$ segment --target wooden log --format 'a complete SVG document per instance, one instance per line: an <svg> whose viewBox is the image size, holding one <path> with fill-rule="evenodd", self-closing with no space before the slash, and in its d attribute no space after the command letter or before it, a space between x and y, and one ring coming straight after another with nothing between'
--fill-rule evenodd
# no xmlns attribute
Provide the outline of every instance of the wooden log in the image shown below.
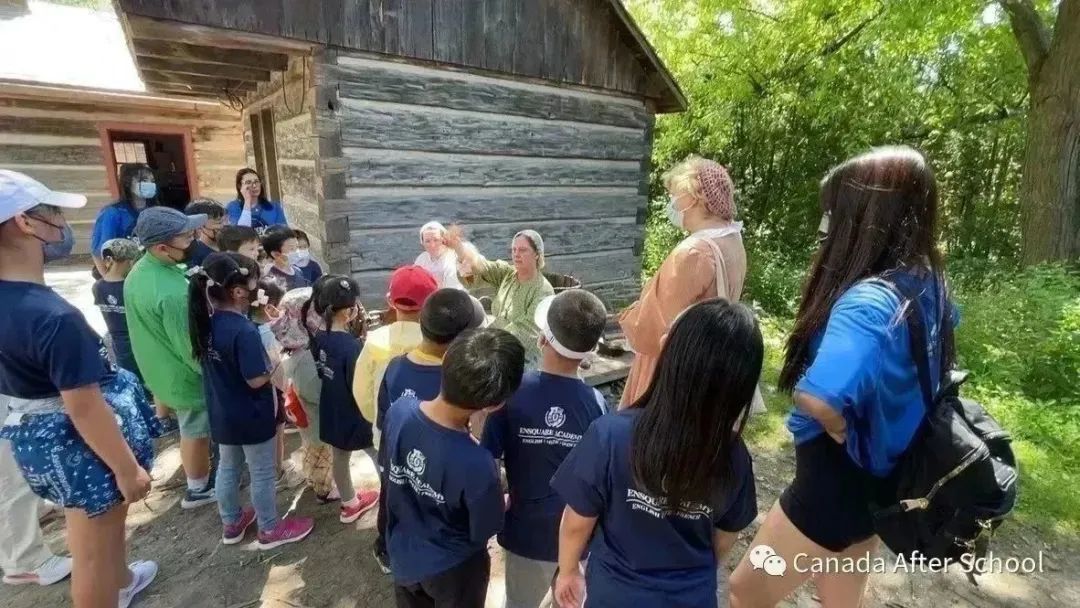
<svg viewBox="0 0 1080 608"><path fill-rule="evenodd" d="M245 66L235 66L191 61L179 59L172 59L153 57L137 57L137 65L144 70L149 70L179 74L243 81L266 82L271 80L271 73L266 70L262 70Z"/></svg>
<svg viewBox="0 0 1080 608"><path fill-rule="evenodd" d="M172 41L211 47L273 53L309 53L315 46L313 42L296 40L280 37L280 3L266 2L255 5L248 0L216 0L212 3L169 2L163 3L158 0L119 0L120 7L127 15L133 38Z"/></svg>
<svg viewBox="0 0 1080 608"><path fill-rule="evenodd" d="M254 91L256 87L255 83L251 82L186 74L179 74L148 69L142 69L143 80L148 84L156 84L179 85L194 90L227 90L235 92Z"/></svg>
<svg viewBox="0 0 1080 608"><path fill-rule="evenodd" d="M639 160L646 152L641 131L621 128L532 119L353 100L343 98L341 116L342 145L386 149L529 156L609 159L614 160Z"/></svg>
<svg viewBox="0 0 1080 608"><path fill-rule="evenodd" d="M4 162L3 168L21 172L34 178L41 182L51 189L55 190L78 193L83 193L99 191L107 191L109 186L104 164L83 166L70 166L51 164L18 165Z"/></svg>
<svg viewBox="0 0 1080 608"><path fill-rule="evenodd" d="M411 65L376 61L345 56L338 58L338 66L327 66L325 79L339 82L341 97L346 98L440 107L548 119L602 124L640 129L645 127L648 115L642 103L622 98L531 84Z"/></svg>
<svg viewBox="0 0 1080 608"><path fill-rule="evenodd" d="M0 144L0 166L5 166L9 164L31 164L91 165L96 164L104 165L104 158L99 145L75 145L41 146L14 144Z"/></svg>
<svg viewBox="0 0 1080 608"><path fill-rule="evenodd" d="M591 285L598 284L604 285L622 282L624 292L629 290L632 281L637 280L641 273L640 259L633 256L629 250L564 256L553 256L549 258L546 270L571 275L581 280L584 288L589 289ZM385 296L392 270L353 271L353 276L359 284L362 302L369 307L378 307L385 306ZM403 264L412 263L411 258Z"/></svg>
<svg viewBox="0 0 1080 608"><path fill-rule="evenodd" d="M418 228L428 221L437 220L447 223L459 222L465 224L501 222L518 223L539 219L569 222L612 217L633 217L643 198L630 189L598 188L433 188L415 189L374 188L346 190L347 198L342 201L326 201L327 217L349 217L352 225L370 228Z"/></svg>
<svg viewBox="0 0 1080 608"><path fill-rule="evenodd" d="M573 222L531 222L473 225L469 226L469 237L482 253L492 258L508 258L513 236L523 228L535 229L542 235L547 255L563 255L624 249L628 250L642 231L632 218L606 218L599 220L581 220ZM394 268L411 262L419 252L420 243L417 226L404 229L366 229L350 219L351 234L350 249L353 256L353 269L357 271Z"/></svg>
<svg viewBox="0 0 1080 608"><path fill-rule="evenodd" d="M95 125L90 121L77 119L42 117L13 117L0 114L0 133L13 133L59 135L75 137L98 137L98 131Z"/></svg>
<svg viewBox="0 0 1080 608"><path fill-rule="evenodd" d="M169 59L180 59L194 62L209 63L227 66L237 66L259 70L282 71L288 69L288 55L281 53L271 53L251 51L240 49L228 49L149 39L136 38L132 42L134 50L139 57L151 57Z"/></svg>
<svg viewBox="0 0 1080 608"><path fill-rule="evenodd" d="M635 161L621 161L482 155L396 151L359 148L346 148L343 152L348 162L347 185L352 186L503 186L593 186L634 187L639 181L640 164Z"/></svg>
<svg viewBox="0 0 1080 608"><path fill-rule="evenodd" d="M466 64L465 59L464 18L466 4L477 4L468 0L436 0L434 7L433 39L434 43L434 59L440 62L461 65Z"/></svg>

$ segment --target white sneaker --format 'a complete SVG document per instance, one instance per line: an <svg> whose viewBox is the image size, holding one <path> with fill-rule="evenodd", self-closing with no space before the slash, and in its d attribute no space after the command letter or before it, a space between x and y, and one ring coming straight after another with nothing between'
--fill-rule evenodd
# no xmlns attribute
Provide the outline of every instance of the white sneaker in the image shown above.
<svg viewBox="0 0 1080 608"><path fill-rule="evenodd" d="M72 558L60 556L53 556L38 568L33 571L8 575L3 576L3 583L10 585L36 584L42 586L51 585L65 579L70 575L72 568Z"/></svg>
<svg viewBox="0 0 1080 608"><path fill-rule="evenodd" d="M158 565L152 561L137 561L129 564L129 568L132 574L132 580L129 586L120 590L118 608L128 608L131 604L137 594L144 590L155 578L158 572Z"/></svg>

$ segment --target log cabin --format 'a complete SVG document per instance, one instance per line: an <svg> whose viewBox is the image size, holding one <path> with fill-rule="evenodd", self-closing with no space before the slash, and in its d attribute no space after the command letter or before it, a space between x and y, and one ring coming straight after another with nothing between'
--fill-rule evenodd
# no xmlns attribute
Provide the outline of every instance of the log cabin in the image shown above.
<svg viewBox="0 0 1080 608"><path fill-rule="evenodd" d="M654 120L657 114L684 111L687 102L681 90L619 0L205 0L198 2L114 0L114 12L96 12L26 0L0 0L0 29L55 28L58 21L92 13L96 35L79 34L62 53L48 53L50 61L77 62L97 77L69 77L80 70L56 70L38 56L22 73L7 64L12 48L0 47L0 166L22 170L53 186L87 192L94 204L76 219L83 248L96 210L116 196L115 164L132 158L151 161L172 202L205 195L225 202L235 197L234 174L243 165L258 169L271 198L283 201L290 224L309 233L314 250L334 272L354 275L368 304L381 304L391 269L411 262L420 251L418 228L429 220L464 223L481 251L490 257L507 257L512 234L528 226L544 235L549 270L574 276L614 306L631 300L638 294Z"/></svg>

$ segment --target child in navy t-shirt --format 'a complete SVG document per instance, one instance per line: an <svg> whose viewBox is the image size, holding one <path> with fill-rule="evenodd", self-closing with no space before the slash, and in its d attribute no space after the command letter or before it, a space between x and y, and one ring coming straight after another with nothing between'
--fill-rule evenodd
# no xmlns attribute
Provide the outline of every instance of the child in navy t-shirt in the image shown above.
<svg viewBox="0 0 1080 608"><path fill-rule="evenodd" d="M135 374L141 381L142 377L132 351L127 326L123 291L124 281L136 261L140 256L138 245L131 239L119 238L106 241L101 249L105 270L103 277L94 283L92 290L95 304L101 312L109 333L112 352L116 365Z"/></svg>
<svg viewBox="0 0 1080 608"><path fill-rule="evenodd" d="M559 570L555 583L555 600L561 605L598 607L659 606L678 608L716 608L719 558L728 552L741 531L755 519L757 510L752 464L738 425L750 408L763 357L763 341L752 311L741 304L716 299L693 305L676 321L662 350L653 383L643 396L628 409L596 419L556 472L550 484L567 504L559 531ZM588 571L583 576L578 565L589 547Z"/></svg>
<svg viewBox="0 0 1080 608"><path fill-rule="evenodd" d="M313 288L311 305L322 320L324 329L315 333L311 340L311 348L319 376L321 380L319 430L320 440L332 447L332 472L341 500L339 519L341 523L352 524L366 512L375 507L379 496L379 491L356 491L349 468L353 451L373 449L372 423L362 416L351 389L363 343L349 331L350 323L363 312L359 302L359 287L354 279L338 275L328 275L321 278ZM301 315L305 319L309 306L305 305Z"/></svg>
<svg viewBox="0 0 1080 608"><path fill-rule="evenodd" d="M310 241L308 235L303 231L298 229L294 229L298 245L295 265L309 282L313 284L324 275L322 268L318 262L312 258L310 248Z"/></svg>
<svg viewBox="0 0 1080 608"><path fill-rule="evenodd" d="M603 333L607 314L603 303L592 293L578 289L545 298L537 307L534 319L539 330L540 370L526 374L519 389L504 408L488 417L482 436L482 445L504 461L510 498L505 525L498 538L500 545L506 550L505 603L507 607L538 606L547 593L557 565L559 524L565 504L550 486L552 476L595 419L604 414L607 408L603 396L578 377L579 364L594 350Z"/></svg>
<svg viewBox="0 0 1080 608"><path fill-rule="evenodd" d="M276 504L276 402L271 381L272 368L255 325L248 316L252 295L257 289L259 270L255 261L235 253L213 253L205 259L200 273L192 277L189 302L191 323L190 331L194 357L200 362L212 438L219 445L220 457L216 481L217 500L224 530L222 538L224 545L242 542L248 528L257 521L259 549L268 549L304 539L314 527L312 518L294 517L279 519ZM239 496L240 468L245 461L249 472L252 508L241 509Z"/></svg>
<svg viewBox="0 0 1080 608"><path fill-rule="evenodd" d="M519 386L524 367L524 348L516 338L501 329L482 329L465 333L451 344L443 361L441 392L434 400L424 401L405 395L390 407L382 442L387 466L387 538L398 608L442 606L484 608L490 569L487 541L502 528L504 503L498 474L492 455L473 441L468 428L470 418L477 410L492 410L502 405Z"/></svg>
<svg viewBox="0 0 1080 608"><path fill-rule="evenodd" d="M427 298L420 312L421 344L414 350L391 360L382 378L378 395L376 426L381 433L391 403L410 397L423 401L433 400L438 396L441 384L443 358L451 342L462 332L479 327L486 317L479 302L463 291L454 289L440 289ZM386 496L379 504L377 529L378 533L373 552L383 572L388 575L391 571L385 540L386 518ZM379 462L381 488L387 488L385 453L380 443Z"/></svg>

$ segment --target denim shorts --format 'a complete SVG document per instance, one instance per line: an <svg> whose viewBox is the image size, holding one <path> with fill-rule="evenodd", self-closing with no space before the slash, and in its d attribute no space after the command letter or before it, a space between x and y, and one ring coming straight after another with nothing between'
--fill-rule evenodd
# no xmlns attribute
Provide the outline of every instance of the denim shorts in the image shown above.
<svg viewBox="0 0 1080 608"><path fill-rule="evenodd" d="M10 440L17 465L34 493L66 508L84 510L90 518L101 515L123 502L112 471L86 444L65 411L23 415L18 422L0 428L0 438ZM102 387L104 399L112 409L124 437L140 465L148 471L152 468L154 455L152 439L161 435L161 428L136 376L121 368L113 380Z"/></svg>

